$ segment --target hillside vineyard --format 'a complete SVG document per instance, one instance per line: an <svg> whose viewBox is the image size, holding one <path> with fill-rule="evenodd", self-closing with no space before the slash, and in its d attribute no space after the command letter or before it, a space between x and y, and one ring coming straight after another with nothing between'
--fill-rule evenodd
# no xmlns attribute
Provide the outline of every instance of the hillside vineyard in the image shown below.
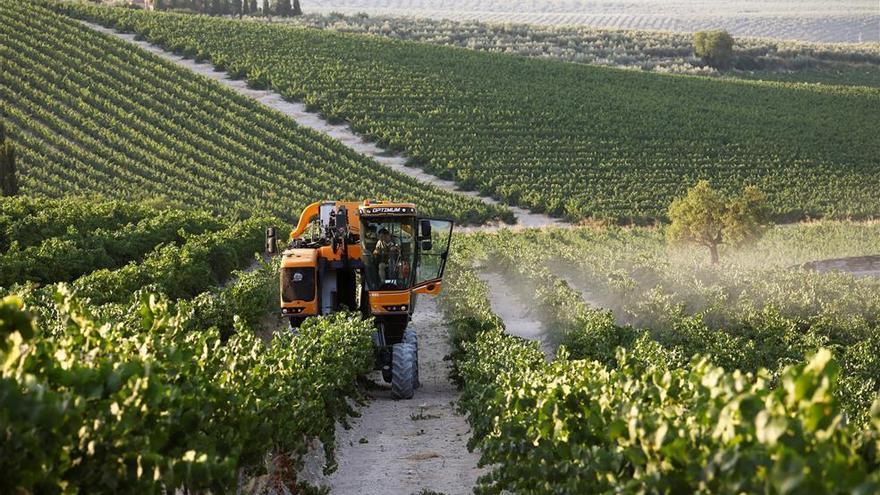
<svg viewBox="0 0 880 495"><path fill-rule="evenodd" d="M233 215L270 214L290 216L316 198L357 198L376 197L420 202L427 213L448 215L465 222L480 222L500 214L502 209L421 184L358 154L334 140L296 125L293 121L207 79L177 67L131 45L97 33L78 22L32 4L2 0L0 4L0 32L4 66L0 80L0 114L8 121L7 129L18 146L23 193L57 197L67 194L97 194L120 199L161 197L174 204Z"/></svg>
<svg viewBox="0 0 880 495"><path fill-rule="evenodd" d="M193 16L64 5L60 9L140 35L174 52L211 61L216 67L260 85L269 85L288 99L302 100L329 119L348 121L356 131L390 149L403 152L425 170L510 203L576 220L591 217L625 221L660 219L670 200L701 178L723 189L753 183L769 195L773 212L779 221L818 216L867 217L880 214L880 141L875 137L880 120L880 90L875 88L801 85L771 82L712 80L705 78L661 75L510 56L278 25Z"/></svg>

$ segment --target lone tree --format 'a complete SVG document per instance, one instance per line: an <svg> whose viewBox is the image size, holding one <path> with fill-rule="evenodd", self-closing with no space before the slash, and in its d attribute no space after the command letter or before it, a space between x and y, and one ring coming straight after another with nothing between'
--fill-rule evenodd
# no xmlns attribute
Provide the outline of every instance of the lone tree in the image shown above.
<svg viewBox="0 0 880 495"><path fill-rule="evenodd" d="M694 34L694 50L695 56L702 58L707 64L713 67L725 67L730 61L733 54L733 45L734 41L730 34L723 30L711 30L709 31L699 31Z"/></svg>
<svg viewBox="0 0 880 495"><path fill-rule="evenodd" d="M2 192L2 196L15 196L19 192L15 159L15 150L14 145L6 134L4 124L0 120L0 192Z"/></svg>
<svg viewBox="0 0 880 495"><path fill-rule="evenodd" d="M719 261L718 245L722 244L741 246L757 240L766 231L768 214L765 195L753 186L746 187L739 197L727 197L712 188L708 181L702 180L690 189L685 196L674 200L669 207L668 215L672 223L667 231L668 240L672 243L696 243L709 248L712 263L716 265Z"/></svg>

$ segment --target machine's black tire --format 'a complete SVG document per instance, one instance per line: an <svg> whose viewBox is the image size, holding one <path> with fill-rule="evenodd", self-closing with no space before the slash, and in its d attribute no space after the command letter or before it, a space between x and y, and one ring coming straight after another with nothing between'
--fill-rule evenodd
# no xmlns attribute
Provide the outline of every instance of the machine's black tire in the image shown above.
<svg viewBox="0 0 880 495"><path fill-rule="evenodd" d="M414 388L417 389L421 386L419 379L419 355L417 334L415 330L407 329L403 334L403 343L413 344L414 348Z"/></svg>
<svg viewBox="0 0 880 495"><path fill-rule="evenodd" d="M393 345L392 368L392 397L396 399L411 399L414 394L414 371L415 347L411 344L401 343Z"/></svg>

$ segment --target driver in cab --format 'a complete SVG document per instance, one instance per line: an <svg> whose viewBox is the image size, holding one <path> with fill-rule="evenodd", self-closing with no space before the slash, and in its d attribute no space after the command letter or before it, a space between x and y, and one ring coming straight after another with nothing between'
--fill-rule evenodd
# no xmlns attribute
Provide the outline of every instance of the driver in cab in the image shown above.
<svg viewBox="0 0 880 495"><path fill-rule="evenodd" d="M381 228L378 233L379 238L372 253L378 262L379 273L381 278L392 278L388 270L389 266L395 266L391 261L392 256L396 256L399 252L400 248L393 240L387 228Z"/></svg>

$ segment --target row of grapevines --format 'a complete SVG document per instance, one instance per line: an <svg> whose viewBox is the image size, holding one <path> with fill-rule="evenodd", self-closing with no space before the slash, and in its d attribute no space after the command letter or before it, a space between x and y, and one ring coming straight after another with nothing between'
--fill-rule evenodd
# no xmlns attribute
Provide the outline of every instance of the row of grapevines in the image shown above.
<svg viewBox="0 0 880 495"><path fill-rule="evenodd" d="M0 417L20 419L2 424L9 443L0 449L0 470L16 473L0 482L0 491L53 491L61 487L86 492L166 492L178 488L226 492L271 468L276 490L300 490L296 475L311 438L320 438L325 446L328 470L334 469L334 423L353 413L347 401L357 397L353 379L370 365L369 323L347 316L311 322L297 340L284 333L271 342L255 336L277 304L277 263L264 263L255 270L233 272L231 281L190 299L170 300L138 288L134 295L108 298L127 302L97 305L73 293L65 285L21 292L31 316L15 308L21 304L10 296L0 308L0 327L11 334L0 351L9 350L10 367L0 374ZM220 256L248 221L217 233L192 237L177 251L166 251L165 265L191 274L203 268L206 246ZM95 291L86 276L75 283L86 294ZM148 271L152 263L131 266L148 276L170 276ZM117 286L120 295L136 288ZM32 315L41 323L33 332Z"/></svg>
<svg viewBox="0 0 880 495"><path fill-rule="evenodd" d="M715 365L754 373L763 367L778 375L788 365L801 362L820 347L830 348L842 366L840 397L853 423L865 424L872 403L880 392L880 281L778 268L718 269L714 266L673 263L665 254L662 234L612 229L608 231L536 231L487 237L495 262L523 286L532 288L540 312L565 339L570 351L577 357L588 357L608 363L613 362L616 346L628 346L644 332L631 327L646 328L650 337L671 353L669 359L681 367L696 353L707 355ZM598 311L584 300L584 289L597 305L609 300L617 316L609 311ZM577 284L580 290L573 289L560 275Z"/></svg>
<svg viewBox="0 0 880 495"><path fill-rule="evenodd" d="M97 270L76 280L73 285L78 295L89 298L93 304L102 304L110 302L126 302L131 294L144 287L149 287L174 299L184 299L191 298L224 281L235 269L244 267L262 247L264 227L271 222L266 219L255 218L235 223L225 229L198 235L187 236L186 242L181 245L165 244L159 246L145 257L141 263L132 262L121 268L114 270L105 269Z"/></svg>
<svg viewBox="0 0 880 495"><path fill-rule="evenodd" d="M610 364L588 359L572 359L567 350L561 348L554 363L546 363L536 344L504 334L503 323L492 313L486 292L470 265L483 247L463 248L474 256L453 259L443 304L453 326L457 374L464 384L462 403L475 432L470 445L482 451L481 463L493 467L481 480L478 493L642 493L646 492L699 493L841 493L856 490L874 491L880 486L876 457L880 427L880 405L875 405L867 431L848 425L837 396L839 367L829 351L821 348L807 363L786 367L774 381L763 371L756 375L714 367L706 359L695 357L683 366L645 333L615 350ZM613 323L597 321L583 332L616 330Z"/></svg>
<svg viewBox="0 0 880 495"><path fill-rule="evenodd" d="M25 196L0 197L0 253L6 252L14 243L21 249L37 245L51 237L63 237L71 229L82 232L87 232L97 229L115 230L127 225L141 221L155 214L155 208L141 204L121 201L98 201L73 197L54 200Z"/></svg>
<svg viewBox="0 0 880 495"><path fill-rule="evenodd" d="M269 85L287 98L298 99L332 119L348 121L356 131L392 150L401 150L423 169L507 202L574 219L596 217L628 222L663 218L668 202L701 178L729 191L753 183L768 194L773 212L779 219L824 216L876 216L880 199L877 171L880 143L874 133L880 113L880 89L863 87L813 86L669 76L532 59L280 25L164 13L142 12L63 3L57 9L140 35L168 49L210 61L222 69L260 85Z"/></svg>
<svg viewBox="0 0 880 495"><path fill-rule="evenodd" d="M276 258L267 262L262 261L255 267L233 272L229 281L223 285L208 290L191 299L178 303L187 311L192 311L190 320L195 328L217 327L223 335L228 335L233 331L237 322L241 322L252 328L261 328L272 330L273 321L282 327L280 320L266 319L268 314L277 314L279 295L278 276L280 259Z"/></svg>
<svg viewBox="0 0 880 495"><path fill-rule="evenodd" d="M168 493L180 489L221 493L235 491L244 472L254 477L264 472L267 452L276 457L274 479L286 479L289 486L276 488L297 491L295 475L311 438L322 438L331 459L335 422L352 412L347 400L358 399L354 378L370 369L372 363L371 324L349 314L308 321L295 339L289 334L278 334L269 342L262 341L240 323L226 340L216 327L193 329L193 303L172 312L167 300L142 292L135 304L121 308L111 317L91 315L89 306L62 288L56 295L55 319L42 318L37 326L15 295L0 301L0 423L5 438L0 444L0 492L29 492L134 493Z"/></svg>
<svg viewBox="0 0 880 495"><path fill-rule="evenodd" d="M82 231L70 224L62 235L45 238L39 243L23 248L15 240L5 253L0 254L0 286L10 286L16 283L33 282L40 284L69 281L98 269L107 268L117 268L131 261L138 262L159 243L179 244L185 241L184 237L221 229L221 223L210 215L193 211L151 209L151 215L134 223L119 225L109 222L109 227L90 225L88 229ZM58 201L45 199L36 201L46 207L35 218L54 210ZM29 213L27 217L14 219L14 226L29 225L31 229L36 222ZM61 226L64 219L58 218L53 226ZM100 212L104 205L92 203ZM70 204L78 201L62 200L61 203Z"/></svg>
<svg viewBox="0 0 880 495"><path fill-rule="evenodd" d="M99 33L74 20L56 14L33 2L24 3L0 0L0 34L3 40L4 70L0 76L0 112L18 149L23 193L59 196L71 193L98 193L110 198L142 199L161 198L169 204L246 217L255 214L273 214L288 218L315 200L381 198L417 202L424 213L447 215L466 223L479 223L493 217L512 215L503 208L439 190L386 168L322 134L298 126L293 120L254 101L127 43Z"/></svg>

